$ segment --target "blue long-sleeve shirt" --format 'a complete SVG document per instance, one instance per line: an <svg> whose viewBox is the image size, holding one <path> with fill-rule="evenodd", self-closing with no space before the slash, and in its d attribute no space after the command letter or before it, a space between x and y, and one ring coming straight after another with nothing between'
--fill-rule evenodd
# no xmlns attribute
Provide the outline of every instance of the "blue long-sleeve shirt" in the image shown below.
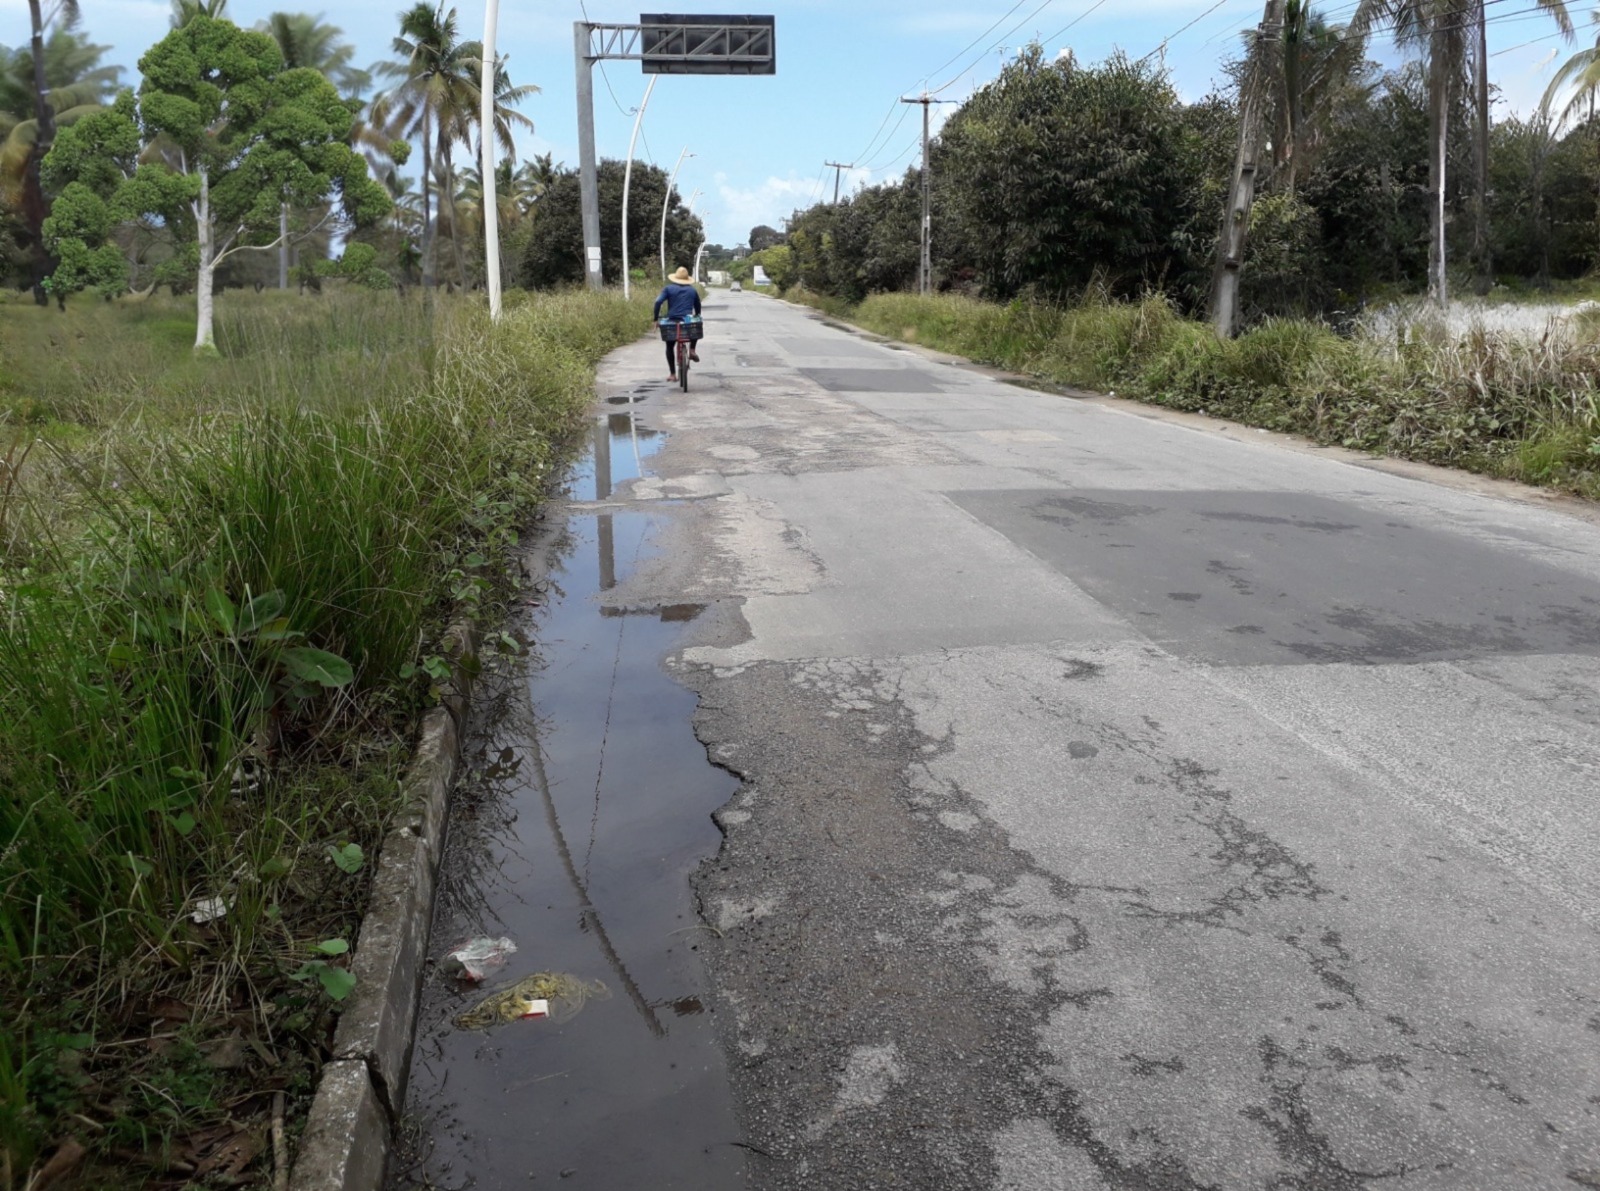
<svg viewBox="0 0 1600 1191"><path fill-rule="evenodd" d="M652 317L659 320L663 304L667 309L667 317L676 320L682 320L701 313L701 301L697 290L691 284L669 284L663 288L654 303Z"/></svg>

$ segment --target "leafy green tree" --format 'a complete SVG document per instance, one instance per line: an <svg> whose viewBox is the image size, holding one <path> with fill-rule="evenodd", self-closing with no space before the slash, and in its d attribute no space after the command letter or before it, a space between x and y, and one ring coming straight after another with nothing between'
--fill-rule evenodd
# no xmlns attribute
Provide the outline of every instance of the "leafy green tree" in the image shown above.
<svg viewBox="0 0 1600 1191"><path fill-rule="evenodd" d="M257 26L257 31L268 34L278 46L286 69L311 69L321 73L344 95L358 95L371 85L372 74L350 65L356 49L344 39L342 30L324 22L321 16L302 13L275 12ZM280 210L280 234L278 248L279 289L287 289L289 281L289 261L292 245L290 230L291 211L286 203Z"/></svg>
<svg viewBox="0 0 1600 1191"><path fill-rule="evenodd" d="M748 239L748 243L752 252L757 252L783 243L785 238L783 233L767 225L759 225L751 229Z"/></svg>
<svg viewBox="0 0 1600 1191"><path fill-rule="evenodd" d="M540 198L525 249L518 265L518 281L527 288L544 288L581 283L585 277L579 178L574 170L561 172ZM649 261L656 259L662 207L669 177L660 168L635 162L629 194L630 260ZM598 167L603 277L621 282L621 211L625 163L607 158ZM704 236L701 221L687 210L675 188L667 222L667 259L688 266Z"/></svg>
<svg viewBox="0 0 1600 1191"><path fill-rule="evenodd" d="M364 160L346 143L353 109L321 74L309 69L285 70L273 39L200 14L167 35L140 60L143 82L135 109L131 95L119 99L104 121L94 116L65 131L49 162L65 193L75 185L106 202L114 225L144 214L161 220L186 213L195 229L196 350L210 349L213 341L213 293L216 268L233 253L271 248L283 202L306 208L333 198L344 215L359 226L386 216L390 205L385 191L368 177ZM105 224L84 219L56 230L55 243L64 256L105 246L95 235ZM160 138L175 150L180 166L150 161L131 169L124 151L131 132L147 146ZM57 294L80 288L81 276L68 271L50 279Z"/></svg>
<svg viewBox="0 0 1600 1191"><path fill-rule="evenodd" d="M1179 263L1176 236L1186 222L1193 193L1183 170L1190 153L1180 103L1162 71L1117 55L1095 67L1081 67L1068 58L1049 63L1036 43L1005 67L998 79L976 93L946 124L934 166L986 291L1006 298L1029 286L1048 296L1065 296L1101 276L1117 290L1128 291L1158 280Z"/></svg>

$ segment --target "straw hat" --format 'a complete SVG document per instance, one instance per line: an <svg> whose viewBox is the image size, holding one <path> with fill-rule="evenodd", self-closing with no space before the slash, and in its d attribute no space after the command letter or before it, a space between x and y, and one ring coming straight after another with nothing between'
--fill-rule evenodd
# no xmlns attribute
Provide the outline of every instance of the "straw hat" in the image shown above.
<svg viewBox="0 0 1600 1191"><path fill-rule="evenodd" d="M684 284L689 284L691 279L687 268L681 266L671 275L670 280L675 283Z"/></svg>

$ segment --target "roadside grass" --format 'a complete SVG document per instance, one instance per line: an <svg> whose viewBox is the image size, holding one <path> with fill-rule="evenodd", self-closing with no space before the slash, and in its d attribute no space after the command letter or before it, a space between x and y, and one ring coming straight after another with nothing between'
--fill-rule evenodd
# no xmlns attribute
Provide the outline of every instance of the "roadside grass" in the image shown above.
<svg viewBox="0 0 1600 1191"><path fill-rule="evenodd" d="M510 553L591 403L594 363L646 325L638 304L586 293L514 297L498 327L472 301L441 301L431 326L414 298L357 294L229 296L219 304L218 358L194 359L191 324L161 302L76 303L64 313L8 303L0 324L0 1142L0 1188L27 1187L46 1161L126 1184L219 1186L259 1176L272 1094L308 1095L349 978L343 967L417 712L436 697L434 644L450 615L487 615L515 582Z"/></svg>
<svg viewBox="0 0 1600 1191"><path fill-rule="evenodd" d="M1202 323L1184 318L1161 296L1120 303L1091 292L1072 308L1017 301L1003 305L954 296L873 295L849 312L826 309L880 335L941 349L1045 380L1305 436L1318 442L1452 466L1600 498L1600 317L1587 310L1551 320L1539 335L1495 332L1476 325L1459 334L1424 316L1400 324L1389 334L1342 337L1321 324L1295 320L1269 321L1228 342L1218 341Z"/></svg>

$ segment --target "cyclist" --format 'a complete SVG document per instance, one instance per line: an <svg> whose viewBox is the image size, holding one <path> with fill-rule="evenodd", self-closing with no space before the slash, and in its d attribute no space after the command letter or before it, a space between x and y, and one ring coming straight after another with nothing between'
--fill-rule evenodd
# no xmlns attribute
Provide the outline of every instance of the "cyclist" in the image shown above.
<svg viewBox="0 0 1600 1191"><path fill-rule="evenodd" d="M693 315L701 315L701 301L698 292L692 284L688 270L681 265L671 276L653 304L652 318L659 320L662 307L666 307L668 319L682 322ZM676 344L670 340L665 343L670 380L677 381L676 357ZM692 344L689 359L699 363L699 356Z"/></svg>

